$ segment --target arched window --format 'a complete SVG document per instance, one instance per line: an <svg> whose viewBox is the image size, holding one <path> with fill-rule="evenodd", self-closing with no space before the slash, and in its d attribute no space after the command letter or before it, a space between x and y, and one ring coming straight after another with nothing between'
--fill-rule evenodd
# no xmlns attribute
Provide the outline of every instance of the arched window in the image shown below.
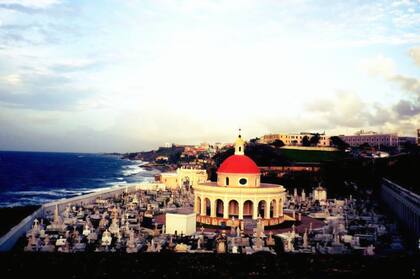
<svg viewBox="0 0 420 279"><path fill-rule="evenodd" d="M229 184L229 179L230 178L226 177L226 186L230 185Z"/></svg>
<svg viewBox="0 0 420 279"><path fill-rule="evenodd" d="M241 147L239 145L239 152L241 152Z"/></svg>

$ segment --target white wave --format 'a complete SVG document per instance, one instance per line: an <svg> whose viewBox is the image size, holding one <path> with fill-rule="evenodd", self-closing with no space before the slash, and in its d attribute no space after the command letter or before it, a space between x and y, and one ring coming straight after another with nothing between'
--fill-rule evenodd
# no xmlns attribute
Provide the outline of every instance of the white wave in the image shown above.
<svg viewBox="0 0 420 279"><path fill-rule="evenodd" d="M125 165L127 166L123 166L123 170L121 171L123 176L131 176L137 174L141 172L145 172L146 170L142 168L138 165Z"/></svg>
<svg viewBox="0 0 420 279"><path fill-rule="evenodd" d="M18 196L43 196L41 195L48 196L63 196L64 194L64 193L57 191L53 190L49 191L38 191L34 190L32 191L14 191L4 192L3 195Z"/></svg>
<svg viewBox="0 0 420 279"><path fill-rule="evenodd" d="M126 186L124 185L128 184L127 181L120 181L116 182L109 182L105 184L110 185L112 186L110 187L113 187L122 185Z"/></svg>
<svg viewBox="0 0 420 279"><path fill-rule="evenodd" d="M16 200L0 202L0 207L14 207L21 206L34 205L38 205L50 202L58 199L54 198L44 198L36 197L26 198L22 197Z"/></svg>
<svg viewBox="0 0 420 279"><path fill-rule="evenodd" d="M56 189L49 191L38 191L34 190L28 191L21 191L7 192L3 193L11 196L9 200L0 202L0 207L13 207L31 205L38 205L54 201L72 196L98 192L117 188L121 187L125 187L135 183L128 183L125 181L113 182L105 184L109 186L104 187L92 188L81 188L72 190L62 189Z"/></svg>
<svg viewBox="0 0 420 279"><path fill-rule="evenodd" d="M132 164L141 165L147 164L147 162L140 160L135 160L125 159L128 161L134 163Z"/></svg>
<svg viewBox="0 0 420 279"><path fill-rule="evenodd" d="M21 202L17 201L18 202L0 202L0 208L11 207L18 207L30 205L35 205L32 203Z"/></svg>

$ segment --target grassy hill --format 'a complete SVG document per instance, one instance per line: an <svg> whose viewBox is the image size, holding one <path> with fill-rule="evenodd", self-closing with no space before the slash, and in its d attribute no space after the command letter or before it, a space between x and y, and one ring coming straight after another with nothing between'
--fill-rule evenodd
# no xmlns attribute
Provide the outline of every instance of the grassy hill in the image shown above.
<svg viewBox="0 0 420 279"><path fill-rule="evenodd" d="M333 151L311 150L288 149L287 149L280 149L280 153L287 161L292 162L320 162L333 161L342 159L346 157L346 153L339 151Z"/></svg>
<svg viewBox="0 0 420 279"><path fill-rule="evenodd" d="M347 154L343 152L339 151L308 150L280 148L265 144L250 143L246 145L245 154L254 160L258 166L272 166L289 165L298 162L311 163L309 162L319 163L338 160L345 158ZM218 165L235 152L232 147L220 153L216 154L213 158Z"/></svg>

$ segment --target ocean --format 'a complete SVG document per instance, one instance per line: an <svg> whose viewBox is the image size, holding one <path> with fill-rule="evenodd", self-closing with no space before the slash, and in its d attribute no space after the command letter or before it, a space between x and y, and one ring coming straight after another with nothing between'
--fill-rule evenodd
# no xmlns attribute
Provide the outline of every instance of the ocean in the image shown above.
<svg viewBox="0 0 420 279"><path fill-rule="evenodd" d="M9 207L31 205L37 205L63 198L71 197L100 190L106 188L124 186L130 183L135 183L152 180L157 171L149 171L140 166L145 162L125 160L116 155L74 153L28 152L0 151L0 207Z"/></svg>

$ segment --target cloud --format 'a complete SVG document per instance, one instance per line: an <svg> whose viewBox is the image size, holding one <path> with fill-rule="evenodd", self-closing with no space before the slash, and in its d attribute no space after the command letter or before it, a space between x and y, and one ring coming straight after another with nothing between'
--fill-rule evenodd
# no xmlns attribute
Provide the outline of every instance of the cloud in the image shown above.
<svg viewBox="0 0 420 279"><path fill-rule="evenodd" d="M102 66L105 64L103 63L99 63L99 61L97 61L90 59L80 59L74 58L76 59L66 59L54 64L51 66L51 70L58 72L64 73L69 72L77 72L96 68L97 67Z"/></svg>
<svg viewBox="0 0 420 279"><path fill-rule="evenodd" d="M393 60L383 55L378 55L373 58L363 60L360 64L361 70L366 71L369 75L376 76L381 76L388 77L392 76L395 72L395 64Z"/></svg>
<svg viewBox="0 0 420 279"><path fill-rule="evenodd" d="M382 2L348 1L338 3L298 1L193 1L106 1L22 1L0 0L0 112L7 109L8 126L1 125L13 137L18 137L22 147L58 150L62 148L87 151L137 150L166 142L193 143L201 141L230 141L237 128L241 127L252 137L269 132L325 131L330 134L363 128L410 131L418 122L416 97L418 88L415 74L396 71L401 58L400 51L411 47L410 56L417 62L418 51L414 46L420 42L420 24L415 24L419 13L418 7L392 6ZM356 61L373 54L383 53L361 63L360 67L371 76L384 76L378 87L377 80L362 76L354 68ZM389 83L394 84L392 95L387 93ZM60 140L67 146L61 147L57 144Z"/></svg>
<svg viewBox="0 0 420 279"><path fill-rule="evenodd" d="M393 121L393 113L392 109L383 105L376 103L369 106L371 107L371 111L366 116L367 121L368 125L373 126L379 126Z"/></svg>
<svg viewBox="0 0 420 279"><path fill-rule="evenodd" d="M420 108L419 104L414 103L406 100L400 100L394 107L395 112L397 112L400 117L404 118L411 117L415 116L420 113Z"/></svg>
<svg viewBox="0 0 420 279"><path fill-rule="evenodd" d="M419 67L420 65L420 47L414 47L416 48L411 48L409 51L409 55Z"/></svg>
<svg viewBox="0 0 420 279"><path fill-rule="evenodd" d="M352 92L344 91L337 91L334 97L329 99L320 99L307 103L305 106L309 112L313 112L316 116L324 118L326 122L330 123L330 128L343 127L358 127L366 125L369 113L366 105L358 95Z"/></svg>
<svg viewBox="0 0 420 279"><path fill-rule="evenodd" d="M32 9L45 9L58 4L62 1L56 0L2 0L0 3L0 7L9 8L17 7Z"/></svg>
<svg viewBox="0 0 420 279"><path fill-rule="evenodd" d="M411 100L400 99L396 104L390 105L386 105L376 102L373 103L364 101L354 92L342 91L338 91L333 98L315 100L304 105L308 111L312 113L312 118L317 118L322 122L328 124L324 127L328 130L336 130L352 128L364 128L376 130L386 130L386 128L400 132L407 131L399 128L402 122L404 127L413 127L412 124L408 125L407 123L415 123L420 122L420 118L416 117L420 112L420 107L418 103ZM413 133L413 130L408 133Z"/></svg>
<svg viewBox="0 0 420 279"><path fill-rule="evenodd" d="M21 83L21 79L20 75L16 74L10 74L8 75L7 75L0 77L0 82L3 82L9 85L13 85L13 86L17 85Z"/></svg>
<svg viewBox="0 0 420 279"><path fill-rule="evenodd" d="M420 113L420 79L408 76L397 72L394 61L391 58L380 55L371 59L367 59L360 63L362 69L363 69L370 75L383 77L387 81L397 84L403 94L401 99L389 107L395 114L396 119L399 117L405 119L408 117L414 117ZM420 62L420 48L411 48L408 54L416 63ZM387 113L381 113L384 117Z"/></svg>
<svg viewBox="0 0 420 279"><path fill-rule="evenodd" d="M412 77L409 77L399 74L389 78L389 80L398 84L403 90L406 94L407 99L403 99L393 106L394 111L402 118L413 117L420 114L420 80Z"/></svg>
<svg viewBox="0 0 420 279"><path fill-rule="evenodd" d="M32 72L33 73L19 74L13 74L4 76L0 76L0 101L3 105L7 106L45 110L59 110L64 109L69 110L76 109L81 100L91 95L87 90L75 87L70 84L70 79L62 75L53 73L43 74Z"/></svg>
<svg viewBox="0 0 420 279"><path fill-rule="evenodd" d="M389 78L390 80L395 82L399 84L405 91L410 92L416 94L420 96L420 80L415 78L409 77L402 75L398 74Z"/></svg>

